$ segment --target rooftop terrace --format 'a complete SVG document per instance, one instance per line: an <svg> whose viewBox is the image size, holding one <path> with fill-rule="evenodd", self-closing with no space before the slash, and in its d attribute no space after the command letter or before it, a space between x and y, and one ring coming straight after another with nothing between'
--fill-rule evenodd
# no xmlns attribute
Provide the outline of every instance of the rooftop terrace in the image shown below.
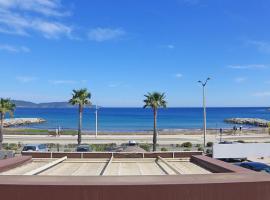
<svg viewBox="0 0 270 200"><path fill-rule="evenodd" d="M165 175L188 174L209 174L209 171L191 162L189 158L175 158L165 159L161 157L157 158L128 158L94 159L68 159L65 157L58 159L51 158L33 159L27 163L18 167L0 173L0 175L38 175L61 176L106 176L139 175Z"/></svg>
<svg viewBox="0 0 270 200"><path fill-rule="evenodd" d="M38 199L42 200L49 199L62 199L69 200L78 199L109 200L134 199L147 200L151 199L160 200L168 199L179 200L179 196L183 200L222 200L235 199L237 193L237 200L252 200L256 199L265 200L269 200L270 190L270 176L266 174L256 172L214 159L202 155L202 152L177 152L133 153L97 153L93 152L89 153L55 153L51 152L47 153L37 153L29 152L21 156L0 161L0 186L1 196L5 199L26 199L31 200Z"/></svg>

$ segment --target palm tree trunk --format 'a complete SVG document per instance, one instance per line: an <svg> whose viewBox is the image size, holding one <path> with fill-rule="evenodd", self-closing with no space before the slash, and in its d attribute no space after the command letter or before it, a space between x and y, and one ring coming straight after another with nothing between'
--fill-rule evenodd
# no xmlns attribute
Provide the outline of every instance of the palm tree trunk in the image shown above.
<svg viewBox="0 0 270 200"><path fill-rule="evenodd" d="M79 105L79 117L78 132L78 140L77 138L78 142L78 145L82 144L81 143L81 137L82 123L82 114L83 110L82 105Z"/></svg>
<svg viewBox="0 0 270 200"><path fill-rule="evenodd" d="M153 139L153 151L156 151L157 137L157 126L156 128L157 122L157 109L154 109L154 124Z"/></svg>
<svg viewBox="0 0 270 200"><path fill-rule="evenodd" d="M3 140L3 125L4 115L2 112L0 115L0 122L1 120L0 129L0 150L2 150Z"/></svg>

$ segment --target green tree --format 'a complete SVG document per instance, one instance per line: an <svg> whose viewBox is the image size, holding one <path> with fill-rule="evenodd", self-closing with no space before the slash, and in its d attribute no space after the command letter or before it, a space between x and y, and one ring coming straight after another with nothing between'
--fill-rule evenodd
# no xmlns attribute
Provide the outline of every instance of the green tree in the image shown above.
<svg viewBox="0 0 270 200"><path fill-rule="evenodd" d="M0 118L1 122L0 129L0 149L2 149L3 139L3 126L4 120L6 113L9 113L11 117L12 116L13 116L14 111L16 106L14 105L16 104L12 103L10 99L5 99L1 98L0 101Z"/></svg>
<svg viewBox="0 0 270 200"><path fill-rule="evenodd" d="M145 104L143 108L147 108L148 107L152 108L154 116L153 139L153 151L156 151L157 137L157 114L158 108L166 108L167 104L167 102L165 101L165 97L166 99L165 93L152 92L154 93L149 93L145 95L144 95L146 99L144 101Z"/></svg>
<svg viewBox="0 0 270 200"><path fill-rule="evenodd" d="M78 140L77 138L78 144L81 144L81 138L82 124L82 120L83 110L84 106L89 105L91 105L90 98L91 100L91 93L86 89L80 89L78 90L73 90L72 98L69 101L70 104L74 105L78 105L79 111L78 131Z"/></svg>

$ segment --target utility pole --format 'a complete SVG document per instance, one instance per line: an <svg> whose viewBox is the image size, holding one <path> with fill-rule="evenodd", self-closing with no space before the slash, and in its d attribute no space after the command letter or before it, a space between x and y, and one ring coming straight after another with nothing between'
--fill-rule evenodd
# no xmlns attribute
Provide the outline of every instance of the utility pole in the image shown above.
<svg viewBox="0 0 270 200"><path fill-rule="evenodd" d="M207 83L210 79L209 76L205 81L206 82L199 81L197 82L201 83L203 90L203 112L204 124L203 129L204 145L204 151L206 147L206 128L207 130L206 125L206 107L205 92L205 85L206 87Z"/></svg>

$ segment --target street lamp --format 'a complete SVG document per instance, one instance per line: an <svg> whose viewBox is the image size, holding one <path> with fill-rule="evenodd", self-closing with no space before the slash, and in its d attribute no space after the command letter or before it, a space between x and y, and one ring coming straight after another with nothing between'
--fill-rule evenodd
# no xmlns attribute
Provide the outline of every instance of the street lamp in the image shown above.
<svg viewBox="0 0 270 200"><path fill-rule="evenodd" d="M203 90L203 107L204 123L204 150L206 147L206 109L205 94L205 87L207 83L210 79L209 76L204 82L200 81L197 82L201 83Z"/></svg>
<svg viewBox="0 0 270 200"><path fill-rule="evenodd" d="M96 104L96 111L95 112L96 118L95 123L96 121L96 126L95 137L97 137L98 133L98 107Z"/></svg>

